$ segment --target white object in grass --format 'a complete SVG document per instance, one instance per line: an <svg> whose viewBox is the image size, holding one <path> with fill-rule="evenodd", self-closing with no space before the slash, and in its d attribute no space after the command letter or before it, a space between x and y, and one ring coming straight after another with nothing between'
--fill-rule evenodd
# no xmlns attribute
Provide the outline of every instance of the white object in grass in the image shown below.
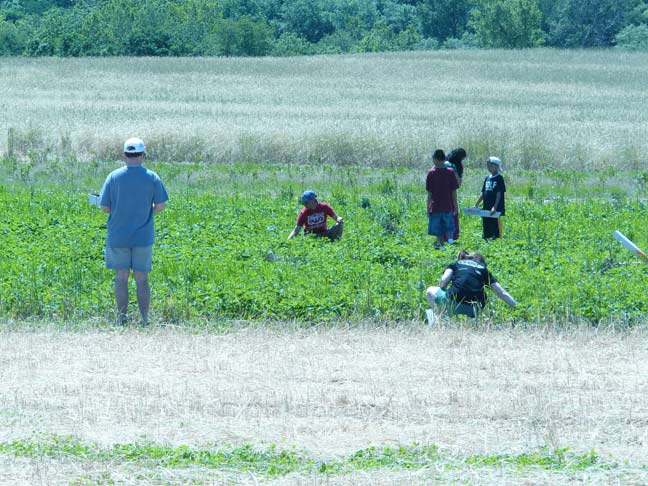
<svg viewBox="0 0 648 486"><path fill-rule="evenodd" d="M482 217L497 218L501 216L501 212L497 212L491 213L490 211L477 208L478 207L467 207L463 209L465 215L477 216Z"/></svg>
<svg viewBox="0 0 648 486"><path fill-rule="evenodd" d="M632 252L636 255L648 262L648 256L629 239L618 230L613 232L613 236L616 240L620 242L624 247Z"/></svg>
<svg viewBox="0 0 648 486"><path fill-rule="evenodd" d="M97 194L88 194L88 200L90 204L95 206L98 207L100 206L100 196Z"/></svg>

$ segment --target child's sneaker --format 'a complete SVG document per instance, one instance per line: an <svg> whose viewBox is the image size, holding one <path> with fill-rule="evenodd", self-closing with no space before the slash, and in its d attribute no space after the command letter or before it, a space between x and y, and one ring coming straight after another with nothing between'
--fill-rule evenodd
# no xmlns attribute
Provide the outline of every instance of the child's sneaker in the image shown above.
<svg viewBox="0 0 648 486"><path fill-rule="evenodd" d="M427 320L429 326L435 326L437 322L437 318L435 313L433 309L431 308L430 308L426 310L426 314Z"/></svg>
<svg viewBox="0 0 648 486"><path fill-rule="evenodd" d="M449 245L453 245L455 242L455 240L451 238L450 237L447 241L448 246Z"/></svg>

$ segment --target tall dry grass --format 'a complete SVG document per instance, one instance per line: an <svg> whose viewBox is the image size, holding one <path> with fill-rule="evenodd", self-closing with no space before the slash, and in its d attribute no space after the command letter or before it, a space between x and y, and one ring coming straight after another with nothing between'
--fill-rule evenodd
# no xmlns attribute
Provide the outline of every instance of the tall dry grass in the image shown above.
<svg viewBox="0 0 648 486"><path fill-rule="evenodd" d="M446 51L290 58L234 59L213 58L3 59L0 65L0 151L41 161L56 157L113 159L118 156L122 139L135 134L148 141L153 159L222 162L237 160L375 165L415 165L435 147L465 146L474 159L497 153L512 167L536 168L549 166L591 169L620 163L626 168L643 168L648 160L648 120L647 105L648 54L607 51L574 51L532 50L524 51Z"/></svg>
<svg viewBox="0 0 648 486"><path fill-rule="evenodd" d="M452 458L473 454L525 453L545 446L550 449L568 447L580 452L594 450L608 461L620 464L613 470L516 472L513 466L478 472L448 463L438 469L412 472L359 472L338 481L350 485L364 480L378 484L427 481L435 477L488 484L515 484L520 474L534 484L555 484L554 478L595 479L605 483L624 477L648 482L645 451L648 438L648 350L645 331L602 332L589 328L565 332L524 330L481 331L463 328L428 329L414 323L393 328L364 327L281 331L277 328L245 328L230 334L194 334L170 330L70 333L55 331L3 331L0 338L0 442L29 437L34 433L69 435L106 445L147 440L163 443L202 446L212 443L293 446L326 458L368 447L435 443ZM81 465L44 459L46 479ZM20 461L15 465L22 474L40 464ZM278 482L314 483L316 478L285 478ZM115 474L134 474L126 465L115 465ZM187 474L181 471L165 471L169 475Z"/></svg>

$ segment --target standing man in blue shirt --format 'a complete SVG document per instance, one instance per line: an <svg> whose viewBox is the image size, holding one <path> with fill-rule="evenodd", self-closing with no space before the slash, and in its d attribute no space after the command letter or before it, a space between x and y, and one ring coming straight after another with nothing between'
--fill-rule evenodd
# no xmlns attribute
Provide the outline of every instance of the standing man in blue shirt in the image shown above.
<svg viewBox="0 0 648 486"><path fill-rule="evenodd" d="M99 205L104 212L108 214L107 233L105 255L106 267L115 271L115 295L120 324L126 324L128 309L128 281L132 270L137 289L137 299L143 325L147 325L150 302L150 289L148 281L148 274L152 268L152 246L154 242L154 214L163 211L168 195L158 175L142 166L146 151L144 143L140 138L129 138L124 145L125 166L110 173L102 188Z"/></svg>

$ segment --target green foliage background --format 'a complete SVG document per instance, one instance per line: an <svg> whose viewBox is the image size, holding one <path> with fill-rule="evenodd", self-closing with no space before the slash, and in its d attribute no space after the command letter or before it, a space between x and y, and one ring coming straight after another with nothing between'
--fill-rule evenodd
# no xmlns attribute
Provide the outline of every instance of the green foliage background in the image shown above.
<svg viewBox="0 0 648 486"><path fill-rule="evenodd" d="M541 46L576 48L621 46L633 49L644 49L647 41L648 5L644 0L598 0L594 2L570 0L247 0L4 0L0 2L0 55L55 56L275 56L447 48L523 48Z"/></svg>
<svg viewBox="0 0 648 486"><path fill-rule="evenodd" d="M424 175L405 170L242 164L215 166L176 164L151 164L165 182L172 198L166 211L157 218L157 236L151 280L156 318L171 322L205 319L273 319L305 322L375 318L391 320L421 319L426 306L426 287L437 283L444 267L453 261L456 248L444 252L434 249L426 230ZM542 176L547 185L538 184L537 173L509 173L509 197L504 240L482 241L480 219L462 217L461 246L484 253L492 271L521 304L512 310L493 297L485 316L497 322L576 319L596 323L613 319L631 323L648 315L648 303L640 297L648 282L646 269L610 237L616 228L645 248L648 235L633 230L644 226L646 202L610 188L601 191L582 173L563 171ZM112 273L105 269L102 255L106 216L86 202L86 189L99 188L114 164L51 163L40 168L5 158L0 193L0 245L7 250L0 262L0 315L7 317L86 318L111 315L113 310ZM309 237L286 241L300 207L299 195L308 183L346 219L343 240L334 243ZM473 205L483 173L469 170L470 180L461 190L462 206ZM577 192L597 191L600 198L579 198Z"/></svg>

